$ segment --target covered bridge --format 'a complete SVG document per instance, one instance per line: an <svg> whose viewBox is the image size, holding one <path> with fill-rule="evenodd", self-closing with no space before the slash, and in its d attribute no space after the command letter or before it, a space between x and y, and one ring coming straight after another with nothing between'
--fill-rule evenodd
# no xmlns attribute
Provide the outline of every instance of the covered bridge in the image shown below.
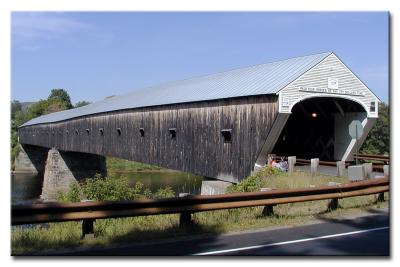
<svg viewBox="0 0 400 267"><path fill-rule="evenodd" d="M265 164L269 153L307 158L316 157L327 160L351 160L355 147L355 140L348 135L348 125L354 120L359 120L364 128L363 141L378 116L378 98L364 83L357 78L335 54L330 52L300 57L228 71L147 88L127 94L113 97L82 107L50 114L30 120L19 128L19 142L24 146L33 146L122 158L142 162L231 182L237 182L249 175L252 171Z"/></svg>

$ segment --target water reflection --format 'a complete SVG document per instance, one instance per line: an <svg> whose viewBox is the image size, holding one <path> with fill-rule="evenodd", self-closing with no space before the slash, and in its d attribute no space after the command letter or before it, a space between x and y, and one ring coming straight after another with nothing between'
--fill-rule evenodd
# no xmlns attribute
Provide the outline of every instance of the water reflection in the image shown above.
<svg viewBox="0 0 400 267"><path fill-rule="evenodd" d="M12 204L25 204L34 202L39 199L41 192L43 175L36 174L30 173L12 173L11 176L11 200Z"/></svg>
<svg viewBox="0 0 400 267"><path fill-rule="evenodd" d="M201 189L202 177L186 173L169 171L158 171L154 172L118 172L114 173L117 177L122 175L128 178L131 186L133 186L137 181L143 183L145 188L149 188L153 192L157 191L160 188L164 188L170 186L177 196L181 193L200 194Z"/></svg>
<svg viewBox="0 0 400 267"><path fill-rule="evenodd" d="M145 188L149 188L152 192L156 192L160 188L164 188L169 186L173 189L177 196L181 193L200 194L201 189L202 177L186 173L169 171L155 171L151 172L116 172L110 173L116 176L120 176L122 175L128 178L129 182L132 186L139 181L144 184ZM15 173L11 175L12 183L11 182L12 190L11 189L12 194L11 198L12 204L25 204L32 203L39 200L41 192L43 177L44 176L30 173Z"/></svg>

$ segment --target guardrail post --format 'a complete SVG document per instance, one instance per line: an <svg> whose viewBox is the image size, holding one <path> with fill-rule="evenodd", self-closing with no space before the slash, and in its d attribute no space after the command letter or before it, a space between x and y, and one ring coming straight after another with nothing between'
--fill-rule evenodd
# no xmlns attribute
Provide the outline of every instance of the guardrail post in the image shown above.
<svg viewBox="0 0 400 267"><path fill-rule="evenodd" d="M383 166L384 176L387 176L388 178L389 174L389 165L385 165Z"/></svg>
<svg viewBox="0 0 400 267"><path fill-rule="evenodd" d="M262 211L262 216L272 216L274 213L273 206L275 205L268 205L264 206L264 207ZM260 191L265 192L270 191L273 189L271 188L261 188Z"/></svg>
<svg viewBox="0 0 400 267"><path fill-rule="evenodd" d="M338 199L336 198L332 199L331 199L328 204L328 211L336 210L338 207Z"/></svg>
<svg viewBox="0 0 400 267"><path fill-rule="evenodd" d="M372 164L373 163L363 163L364 173L366 179L370 179L371 178L372 170L373 172Z"/></svg>
<svg viewBox="0 0 400 267"><path fill-rule="evenodd" d="M264 207L262 212L262 216L270 216L274 215L273 205L267 205L265 206Z"/></svg>
<svg viewBox="0 0 400 267"><path fill-rule="evenodd" d="M331 199L328 203L328 208L327 206L328 211L336 210L337 209L339 205L338 200L338 198L335 198ZM329 181L328 186L336 186L342 184L340 183L334 182L330 182Z"/></svg>
<svg viewBox="0 0 400 267"><path fill-rule="evenodd" d="M346 166L344 161L338 161L336 162L337 168L337 176L340 177L340 176L344 176L344 174L345 166Z"/></svg>
<svg viewBox="0 0 400 267"><path fill-rule="evenodd" d="M288 159L288 172L291 173L294 171L294 167L296 162L296 156L289 156Z"/></svg>
<svg viewBox="0 0 400 267"><path fill-rule="evenodd" d="M385 198L384 197L384 192L380 193L377 195L376 202L384 202Z"/></svg>
<svg viewBox="0 0 400 267"><path fill-rule="evenodd" d="M82 239L94 239L94 223L95 219L84 219L82 223Z"/></svg>
<svg viewBox="0 0 400 267"><path fill-rule="evenodd" d="M319 158L315 158L311 159L311 173L312 175L317 174L318 170L319 160Z"/></svg>
<svg viewBox="0 0 400 267"><path fill-rule="evenodd" d="M179 227L181 228L185 228L191 225L192 221L191 217L191 213L189 212L182 212L181 214L180 212ZM181 193L180 192L179 197L186 197L191 195L188 193Z"/></svg>
<svg viewBox="0 0 400 267"><path fill-rule="evenodd" d="M379 193L377 197L376 202L384 202L385 200L384 196L384 192L380 193ZM389 165L385 165L383 166L384 176L387 177L389 176Z"/></svg>

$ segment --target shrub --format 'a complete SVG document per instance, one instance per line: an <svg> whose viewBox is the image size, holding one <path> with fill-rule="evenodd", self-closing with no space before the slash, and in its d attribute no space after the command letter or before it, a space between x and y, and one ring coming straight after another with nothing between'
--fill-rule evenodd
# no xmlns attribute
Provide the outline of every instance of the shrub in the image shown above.
<svg viewBox="0 0 400 267"><path fill-rule="evenodd" d="M123 176L119 177L111 177L101 178L100 175L96 175L94 178L90 178L85 180L81 185L83 193L88 199L98 201L103 201L107 200L111 201L120 200L129 200L138 198L143 188L143 184L138 182L132 187L130 186L127 178Z"/></svg>
<svg viewBox="0 0 400 267"><path fill-rule="evenodd" d="M154 194L154 198L160 199L161 198L170 198L175 196L175 192L173 191L171 187L167 186L166 188L162 188L158 189L156 193Z"/></svg>
<svg viewBox="0 0 400 267"><path fill-rule="evenodd" d="M284 173L277 168L273 168L269 166L267 166L262 169L249 176L240 182L241 183L231 185L227 187L226 192L226 193L243 192L251 192L260 191L261 188L266 187L267 183L267 178L273 176L282 175L280 174Z"/></svg>
<svg viewBox="0 0 400 267"><path fill-rule="evenodd" d="M76 182L70 184L69 189L67 193L61 192L62 191L57 192L57 196L56 198L58 202L80 202L83 197L82 189L81 189L80 185Z"/></svg>
<svg viewBox="0 0 400 267"><path fill-rule="evenodd" d="M126 200L158 198L164 198L173 197L175 194L171 187L161 188L153 195L150 189L144 187L144 185L140 182L136 182L133 186L129 184L128 178L123 176L117 177L109 177L103 178L99 175L97 175L93 178L88 178L80 184L76 183L71 184L68 192L66 193L58 192L57 197L57 201L62 202L78 202L85 198L94 201L111 201Z"/></svg>

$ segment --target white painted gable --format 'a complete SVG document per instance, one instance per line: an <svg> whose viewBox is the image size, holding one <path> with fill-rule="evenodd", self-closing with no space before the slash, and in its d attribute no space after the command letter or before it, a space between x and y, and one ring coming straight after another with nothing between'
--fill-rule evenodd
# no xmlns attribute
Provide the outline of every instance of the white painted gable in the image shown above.
<svg viewBox="0 0 400 267"><path fill-rule="evenodd" d="M334 53L332 53L320 62L277 93L279 96L279 113L290 113L294 105L299 102L306 99L316 97L333 97L344 98L355 101L362 105L367 112L368 117L375 118L378 116L378 105L379 99L352 73ZM371 105L375 105L375 111L371 107Z"/></svg>

